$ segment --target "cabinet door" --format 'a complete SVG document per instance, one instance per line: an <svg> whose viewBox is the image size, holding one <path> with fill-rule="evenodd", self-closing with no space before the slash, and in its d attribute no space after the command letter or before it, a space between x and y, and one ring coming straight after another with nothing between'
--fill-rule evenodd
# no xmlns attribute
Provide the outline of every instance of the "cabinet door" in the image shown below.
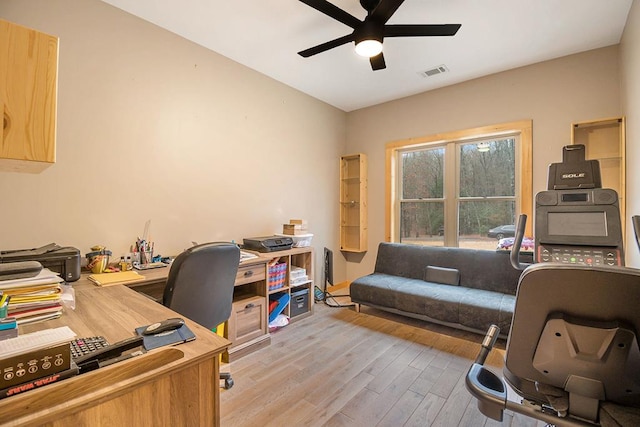
<svg viewBox="0 0 640 427"><path fill-rule="evenodd" d="M7 171L39 172L55 162L56 106L57 82L58 39L53 37L0 19L0 109L2 116L2 131L0 135L0 170Z"/></svg>
<svg viewBox="0 0 640 427"><path fill-rule="evenodd" d="M262 296L255 296L233 302L233 308L229 322L228 338L232 343L232 347L235 347L267 333L265 298Z"/></svg>

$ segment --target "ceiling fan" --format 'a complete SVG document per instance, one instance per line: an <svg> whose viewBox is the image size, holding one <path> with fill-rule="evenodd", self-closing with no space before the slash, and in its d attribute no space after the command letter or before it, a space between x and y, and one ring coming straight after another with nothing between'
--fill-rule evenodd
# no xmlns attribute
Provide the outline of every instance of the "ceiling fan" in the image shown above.
<svg viewBox="0 0 640 427"><path fill-rule="evenodd" d="M386 23L405 0L360 0L360 4L367 12L366 18L362 21L343 10L325 0L300 0L300 1L334 19L352 28L352 33L318 45L297 53L306 58L353 41L357 53L370 58L371 67L374 71L386 68L384 57L382 51L382 44L384 37L455 36L461 24L448 24L426 25L415 24L401 25L387 25Z"/></svg>

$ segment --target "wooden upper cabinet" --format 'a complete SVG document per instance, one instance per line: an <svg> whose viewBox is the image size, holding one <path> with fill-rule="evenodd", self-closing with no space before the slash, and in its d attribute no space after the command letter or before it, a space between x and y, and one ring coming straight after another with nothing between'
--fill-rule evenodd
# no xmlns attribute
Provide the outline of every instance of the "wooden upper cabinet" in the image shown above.
<svg viewBox="0 0 640 427"><path fill-rule="evenodd" d="M56 113L57 91L58 38L2 20L0 20L0 112L2 116L2 131L0 135L0 171L6 171L38 173L55 162Z"/></svg>

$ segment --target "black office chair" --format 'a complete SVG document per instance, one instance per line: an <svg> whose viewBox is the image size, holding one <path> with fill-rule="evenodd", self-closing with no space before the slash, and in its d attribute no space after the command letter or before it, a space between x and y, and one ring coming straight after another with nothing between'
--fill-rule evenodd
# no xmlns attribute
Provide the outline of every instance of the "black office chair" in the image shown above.
<svg viewBox="0 0 640 427"><path fill-rule="evenodd" d="M186 317L211 330L229 319L232 309L233 291L240 258L240 251L237 245L231 243L215 242L194 246L181 253L172 263L163 296L162 304ZM231 388L234 384L230 373L220 373L220 379L225 379L225 389Z"/></svg>
<svg viewBox="0 0 640 427"><path fill-rule="evenodd" d="M610 425L621 426L640 425L640 350L638 346L638 335L640 331L640 270L621 267L602 267L541 263L527 268L520 279L512 323L508 339L503 372L504 380L482 366L495 341L497 327L492 326L483 343L483 348L467 374L466 387L478 400L478 407L485 416L501 421L503 409L509 409L560 426ZM519 401L507 400L507 384L525 400Z"/></svg>

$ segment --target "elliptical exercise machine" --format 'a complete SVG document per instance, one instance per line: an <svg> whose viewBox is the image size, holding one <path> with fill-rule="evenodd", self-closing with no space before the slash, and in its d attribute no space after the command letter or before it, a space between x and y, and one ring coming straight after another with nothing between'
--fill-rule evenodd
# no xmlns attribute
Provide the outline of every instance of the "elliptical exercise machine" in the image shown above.
<svg viewBox="0 0 640 427"><path fill-rule="evenodd" d="M625 267L617 192L601 187L598 161L584 161L584 146L569 146L563 148L563 162L549 166L548 190L536 194L534 265L519 263L518 255L525 230L526 217L521 214L511 255L512 265L524 271L519 281L513 317L507 343L502 379L482 365L497 340L499 328L492 324L483 341L481 350L467 374L466 387L478 401L478 406L483 415L502 422L503 411L507 409L559 426L579 426L640 425L640 349L638 343L640 325L640 270ZM634 215L633 222L639 247L640 217ZM509 387L522 398L518 400L507 399Z"/></svg>

